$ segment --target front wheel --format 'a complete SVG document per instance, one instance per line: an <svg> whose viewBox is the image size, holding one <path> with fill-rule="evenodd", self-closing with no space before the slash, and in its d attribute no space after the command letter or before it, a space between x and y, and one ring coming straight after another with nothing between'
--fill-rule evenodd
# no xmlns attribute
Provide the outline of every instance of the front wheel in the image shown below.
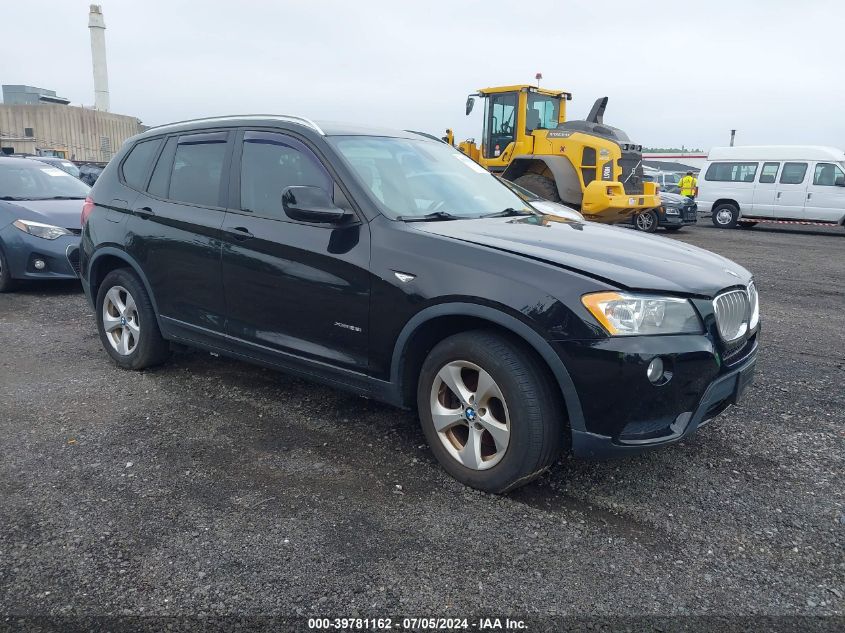
<svg viewBox="0 0 845 633"><path fill-rule="evenodd" d="M15 289L17 282L11 276L11 271L9 267L2 247L0 247L0 293L10 292Z"/></svg>
<svg viewBox="0 0 845 633"><path fill-rule="evenodd" d="M653 210L648 210L637 214L634 218L634 225L636 230L649 233L653 233L658 228L658 218L656 212Z"/></svg>
<svg viewBox="0 0 845 633"><path fill-rule="evenodd" d="M513 181L515 184L524 188L538 196L546 200L554 202L561 202L555 181L551 179L536 173L527 173L517 178Z"/></svg>
<svg viewBox="0 0 845 633"><path fill-rule="evenodd" d="M739 210L736 206L726 203L714 207L712 211L712 222L717 228L730 229L735 228L737 225L739 217Z"/></svg>
<svg viewBox="0 0 845 633"><path fill-rule="evenodd" d="M558 389L545 369L520 343L493 332L478 330L453 335L436 345L423 364L418 385L417 402L422 427L432 451L445 470L458 481L486 492L503 493L528 483L549 467L566 444L563 403Z"/></svg>
<svg viewBox="0 0 845 633"><path fill-rule="evenodd" d="M117 269L107 275L100 286L97 295L96 311L98 330L103 347L117 365L125 369L139 370L165 362L169 354L169 345L161 335L151 301L143 285L137 276L130 269Z"/></svg>

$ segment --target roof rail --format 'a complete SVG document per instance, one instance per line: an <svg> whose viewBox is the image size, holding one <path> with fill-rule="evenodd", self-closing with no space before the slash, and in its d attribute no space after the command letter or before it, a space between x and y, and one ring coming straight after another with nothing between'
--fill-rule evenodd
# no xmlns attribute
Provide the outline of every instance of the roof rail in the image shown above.
<svg viewBox="0 0 845 633"><path fill-rule="evenodd" d="M325 132L313 120L303 117L288 115L260 114L253 114L251 115L235 115L201 118L178 121L157 126L150 127L149 130L153 130L191 123L195 123L252 119L268 119L286 121L296 123L308 127L312 129L322 136L325 136Z"/></svg>

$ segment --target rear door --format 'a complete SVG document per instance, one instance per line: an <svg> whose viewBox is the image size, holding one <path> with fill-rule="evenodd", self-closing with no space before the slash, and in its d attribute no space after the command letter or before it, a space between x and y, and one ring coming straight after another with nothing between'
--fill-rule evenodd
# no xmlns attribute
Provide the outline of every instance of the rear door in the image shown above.
<svg viewBox="0 0 845 633"><path fill-rule="evenodd" d="M225 330L224 306L221 276L221 228L225 214L224 201L227 195L229 166L234 133L230 131L216 131L172 136L168 138L152 172L146 192L135 200L129 226L126 248L140 264L150 283L160 315L170 324L221 333Z"/></svg>
<svg viewBox="0 0 845 633"><path fill-rule="evenodd" d="M751 208L747 214L754 217L773 217L773 208L777 191L777 181L781 166L781 162L764 162L754 190Z"/></svg>
<svg viewBox="0 0 845 633"><path fill-rule="evenodd" d="M804 217L808 220L815 221L824 221L839 222L845 215L845 173L838 164L830 162L818 162L813 167L812 180L808 186Z"/></svg>
<svg viewBox="0 0 845 633"><path fill-rule="evenodd" d="M805 204L807 192L809 168L807 162L784 162L778 181L773 208L773 217L787 219L803 219L805 215Z"/></svg>
<svg viewBox="0 0 845 633"><path fill-rule="evenodd" d="M370 286L369 264L370 244L368 225L355 220L340 226L295 221L286 215L281 204L282 193L287 186L307 185L323 187L340 207L351 208L324 163L310 146L295 136L274 131L244 130L237 145L232 173L232 192L224 226L223 275L229 335L266 349L357 371L366 371Z"/></svg>

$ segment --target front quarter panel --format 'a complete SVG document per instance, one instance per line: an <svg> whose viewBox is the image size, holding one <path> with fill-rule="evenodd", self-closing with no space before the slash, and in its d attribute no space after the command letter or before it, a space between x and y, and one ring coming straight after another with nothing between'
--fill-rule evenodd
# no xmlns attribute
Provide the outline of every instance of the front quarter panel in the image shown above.
<svg viewBox="0 0 845 633"><path fill-rule="evenodd" d="M537 332L546 340L593 339L605 336L581 306L580 298L582 294L608 288L595 280L551 265L482 246L417 230L413 225L382 218L374 220L371 268L373 277L370 331L371 371L376 378L388 379L394 343L405 325L415 314L431 306L443 303L473 303L492 307L519 320ZM412 280L403 283L395 273L414 275Z"/></svg>

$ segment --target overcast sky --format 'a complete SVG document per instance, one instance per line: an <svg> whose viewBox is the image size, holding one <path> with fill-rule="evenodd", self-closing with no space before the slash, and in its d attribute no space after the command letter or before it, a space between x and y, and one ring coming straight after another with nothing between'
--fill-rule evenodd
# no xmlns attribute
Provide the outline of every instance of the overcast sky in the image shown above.
<svg viewBox="0 0 845 633"><path fill-rule="evenodd" d="M281 113L442 133L448 125L461 137L480 136L479 112L464 116L465 95L484 86L532 82L536 72L543 72L542 86L570 91L569 118L583 118L597 96L610 96L605 121L626 131L633 140L649 146L709 147L727 143L730 128L737 128L739 144L822 144L845 147L843 24L845 20L844 0L617 1L383 0L102 0L105 22L112 111L135 116L150 125L208 115L246 113ZM0 0L0 83L34 85L55 90L76 104L94 103L86 0Z"/></svg>

